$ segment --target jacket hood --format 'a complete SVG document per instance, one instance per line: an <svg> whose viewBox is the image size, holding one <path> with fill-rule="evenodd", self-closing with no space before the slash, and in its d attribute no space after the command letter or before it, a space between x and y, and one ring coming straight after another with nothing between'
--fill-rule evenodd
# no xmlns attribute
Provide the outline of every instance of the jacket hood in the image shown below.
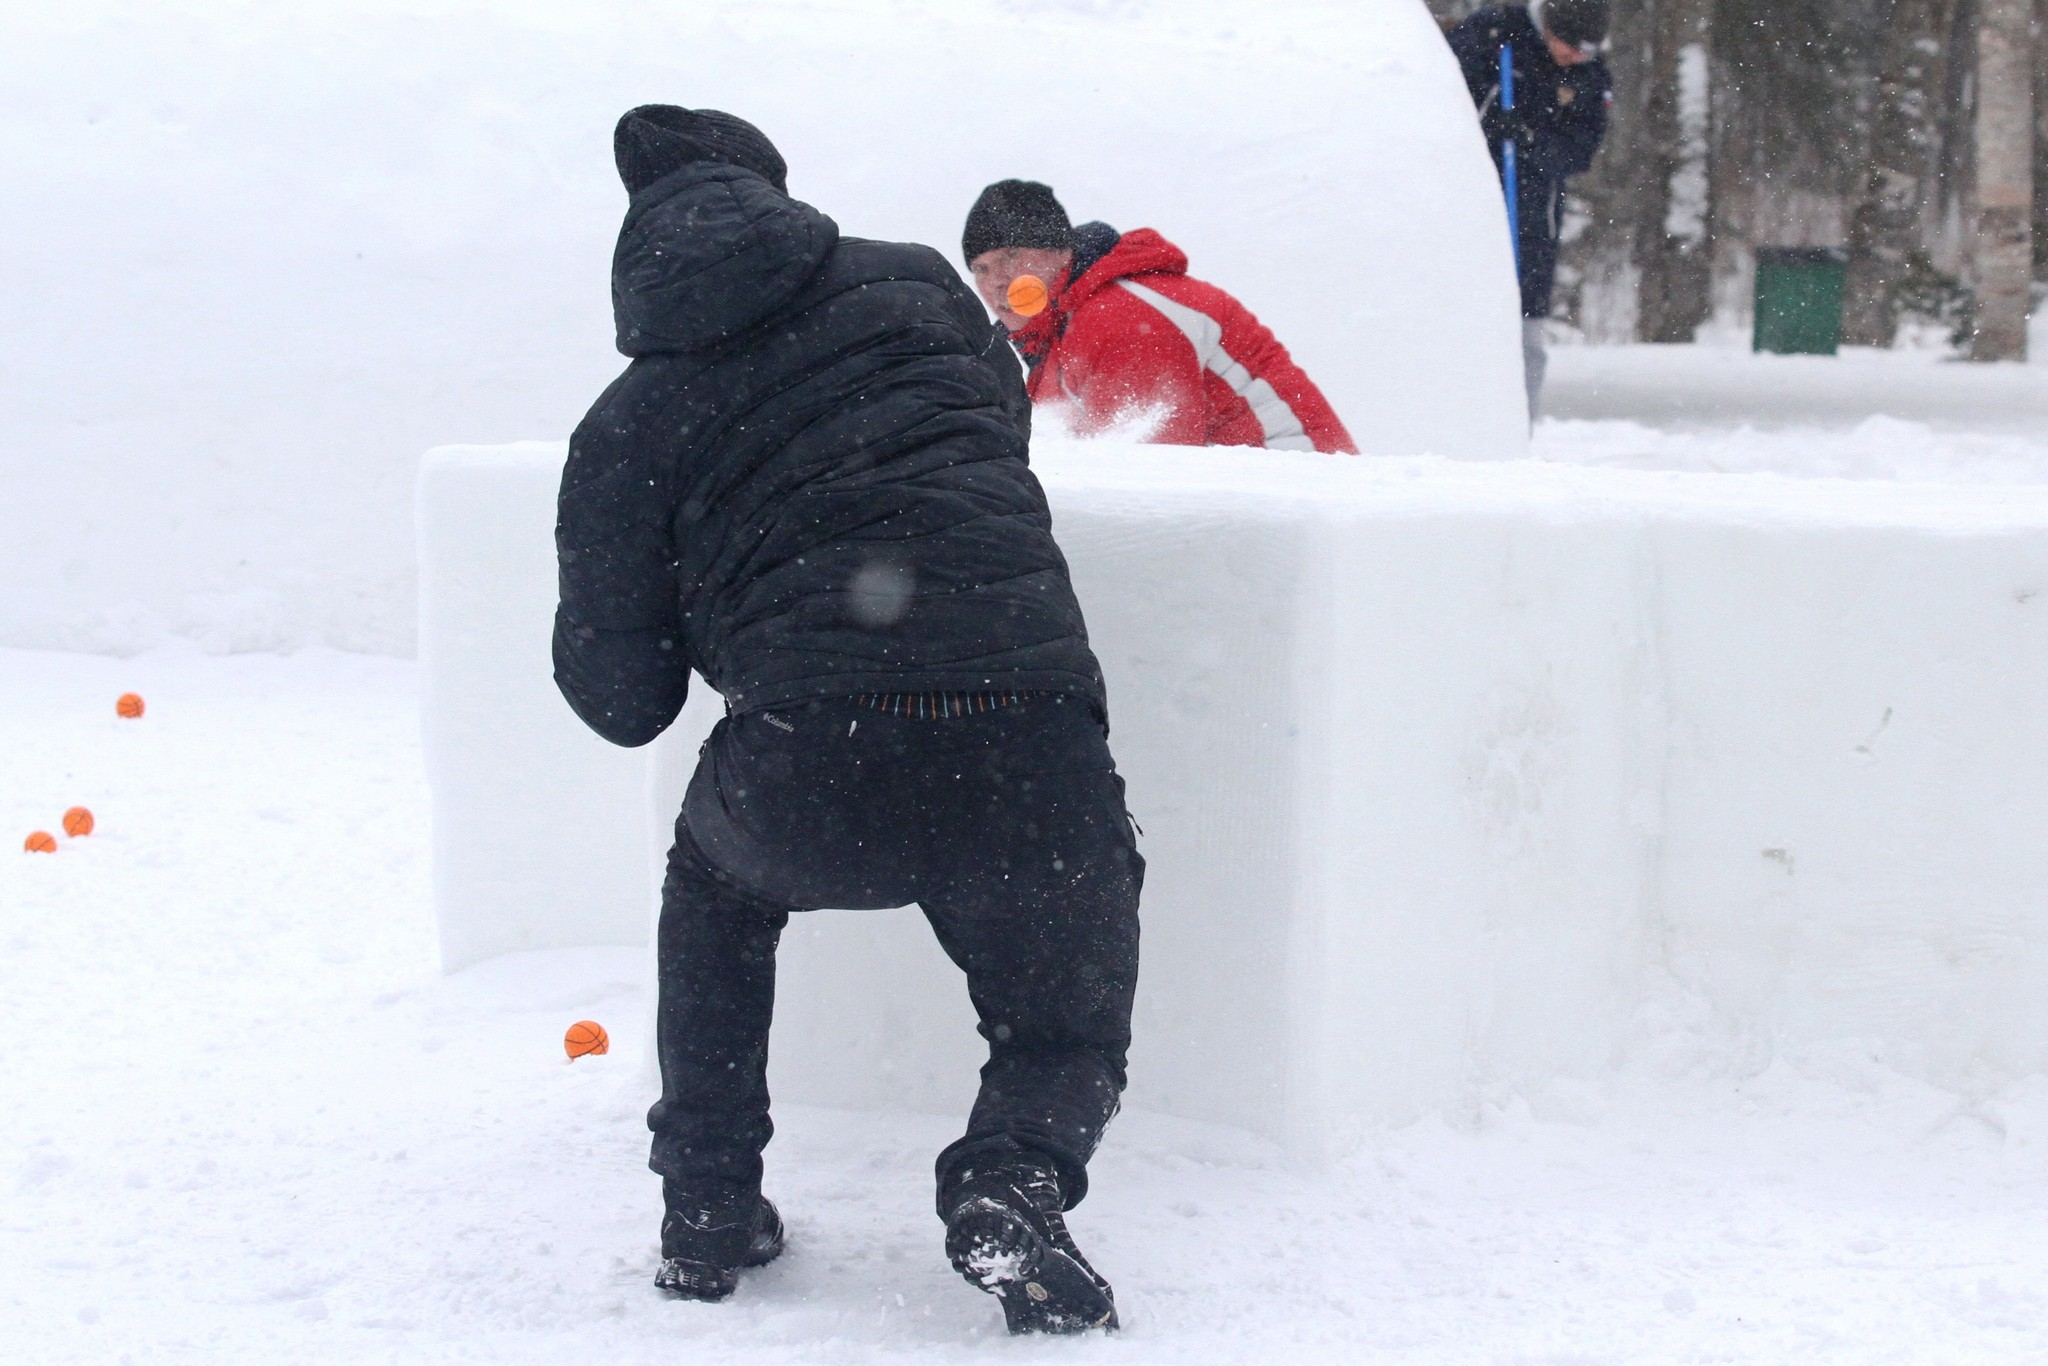
<svg viewBox="0 0 2048 1366"><path fill-rule="evenodd" d="M1097 292L1118 280L1140 275L1161 273L1183 275L1188 271L1188 260L1184 252L1153 229L1141 228L1122 234L1115 246L1060 291L1060 303L1064 311L1072 311Z"/></svg>
<svg viewBox="0 0 2048 1366"><path fill-rule="evenodd" d="M1063 333L1068 318L1098 292L1120 279L1149 274L1186 275L1188 263L1185 253L1151 228L1142 228L1120 235L1103 253L1092 260L1078 250L1076 264L1082 268L1078 277L1054 282L1054 303L1009 338L1029 368L1035 368ZM1089 224L1076 231L1079 238L1095 227L1113 233L1105 224Z"/></svg>
<svg viewBox="0 0 2048 1366"><path fill-rule="evenodd" d="M755 171L780 192L787 194L787 165L777 148L759 129L745 120L716 109L690 110L671 105L649 104L630 110L619 120L614 133L614 157L620 176L630 196L691 162L715 162Z"/></svg>
<svg viewBox="0 0 2048 1366"><path fill-rule="evenodd" d="M728 165L695 163L651 183L633 195L614 254L612 287L618 349L627 356L705 350L753 327L783 308L830 257L839 239L838 226L826 215L781 193L756 172Z"/></svg>

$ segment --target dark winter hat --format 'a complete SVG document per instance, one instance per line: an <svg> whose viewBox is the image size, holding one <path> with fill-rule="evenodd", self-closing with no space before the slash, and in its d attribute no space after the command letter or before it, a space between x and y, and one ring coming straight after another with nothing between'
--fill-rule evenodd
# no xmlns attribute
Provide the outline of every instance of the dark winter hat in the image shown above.
<svg viewBox="0 0 2048 1366"><path fill-rule="evenodd" d="M650 104L631 109L621 118L614 133L615 158L621 179L631 195L688 164L706 161L736 166L759 174L781 192L787 193L785 161L762 131L741 118L716 110L690 110L668 105Z"/></svg>
<svg viewBox="0 0 2048 1366"><path fill-rule="evenodd" d="M1606 40L1610 22L1610 0L1545 0L1541 12L1542 25L1548 33L1561 41L1588 53L1596 52Z"/></svg>
<svg viewBox="0 0 2048 1366"><path fill-rule="evenodd" d="M987 186L969 212L963 235L963 254L969 264L988 251L1012 247L1070 248L1073 243L1073 230L1067 214L1049 186L1034 181L1005 180Z"/></svg>

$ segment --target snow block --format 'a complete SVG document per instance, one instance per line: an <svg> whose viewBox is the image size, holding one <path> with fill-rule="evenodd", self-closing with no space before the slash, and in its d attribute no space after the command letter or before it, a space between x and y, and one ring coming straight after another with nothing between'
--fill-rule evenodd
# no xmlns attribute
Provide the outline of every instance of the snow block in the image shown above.
<svg viewBox="0 0 2048 1366"><path fill-rule="evenodd" d="M529 443L510 447L440 447L423 464L418 483L422 707L425 753L433 799L435 886L443 968L450 971L507 951L644 941L652 910L646 870L645 757L602 742L567 709L552 681L551 636L556 587L553 547L554 501L565 452L560 443Z"/></svg>
<svg viewBox="0 0 2048 1366"><path fill-rule="evenodd" d="M1131 1104L1262 1133L1309 1158L1339 1152L1363 1128L1629 1065L1745 1073L1781 1056L1861 1067L1872 1057L1952 1088L2048 1070L2047 768L2048 490L1972 490L1039 442L1034 455L1110 687L1112 740L1149 863ZM645 943L664 849L697 748L719 711L708 689L643 757L583 737L546 677L554 448L432 452L421 480L426 639L443 936L451 958L541 943ZM913 910L798 916L785 937L771 1081L779 1098L817 1103L964 1112L980 1055L963 984ZM536 853L546 831L581 831Z"/></svg>
<svg viewBox="0 0 2048 1366"><path fill-rule="evenodd" d="M1665 613L1688 624L1664 643L1668 745L1663 826L1669 832L1657 892L1673 970L1753 1066L1784 1048L1837 1050L1966 1091L1984 1083L2048 1070L2048 663L2048 526L1898 526L1809 524L1661 529ZM1989 490L1984 500L2012 499L2009 520L2041 515L2043 490Z"/></svg>
<svg viewBox="0 0 2048 1366"><path fill-rule="evenodd" d="M1111 691L1113 743L1150 860L1131 1103L1263 1133L1308 1156L1334 1151L1347 1132L1459 1098L1475 1075L1540 1077L1599 1063L1623 1023L1635 963L1626 925L1645 871L1624 819L1631 754L1625 734L1602 723L1634 701L1611 645L1633 609L1623 529L1553 520L1470 496L1423 509L1357 462L1269 461L1216 452L1098 452L1076 447L1039 462Z"/></svg>

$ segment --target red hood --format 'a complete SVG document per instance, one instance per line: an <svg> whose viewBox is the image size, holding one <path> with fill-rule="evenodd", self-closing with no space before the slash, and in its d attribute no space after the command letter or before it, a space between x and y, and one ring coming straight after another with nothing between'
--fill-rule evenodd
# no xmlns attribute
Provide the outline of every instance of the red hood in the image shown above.
<svg viewBox="0 0 2048 1366"><path fill-rule="evenodd" d="M1053 282L1053 304L1012 337L1019 349L1032 357L1042 357L1063 330L1068 317L1098 292L1118 280L1146 274L1186 275L1188 263L1185 253L1151 228L1142 228L1123 233L1115 246L1075 281L1061 279Z"/></svg>
<svg viewBox="0 0 2048 1366"><path fill-rule="evenodd" d="M1119 279L1145 274L1159 273L1185 275L1189 264L1185 253L1153 229L1141 228L1122 234L1117 244L1077 280L1066 284L1056 292L1059 309L1071 314L1097 292Z"/></svg>

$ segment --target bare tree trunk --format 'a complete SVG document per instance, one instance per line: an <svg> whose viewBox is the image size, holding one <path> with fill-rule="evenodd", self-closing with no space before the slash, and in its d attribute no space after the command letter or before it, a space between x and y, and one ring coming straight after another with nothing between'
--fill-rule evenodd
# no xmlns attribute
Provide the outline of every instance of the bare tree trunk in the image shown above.
<svg viewBox="0 0 2048 1366"><path fill-rule="evenodd" d="M2048 0L2035 0L2032 37L2034 118L2033 153L2033 237L2034 279L2048 282Z"/></svg>
<svg viewBox="0 0 2048 1366"><path fill-rule="evenodd" d="M1639 188L1647 179L1642 111L1649 83L1651 17L1638 0L1614 6L1607 61L1615 84L1606 141L1590 172L1572 179L1567 201L1583 219L1569 223L1561 244L1554 313L1583 330L1588 340L1611 344L1635 338L1639 274L1635 267L1635 239L1641 199Z"/></svg>
<svg viewBox="0 0 2048 1366"><path fill-rule="evenodd" d="M1923 226L1923 237L1942 269L1963 280L1969 276L1975 200L1976 167L1974 130L1977 44L1978 0L1951 0L1954 13L1948 43L1947 74L1938 124L1940 145L1937 151L1935 181Z"/></svg>
<svg viewBox="0 0 2048 1366"><path fill-rule="evenodd" d="M1712 310L1711 176L1711 68L1709 38L1714 0L1651 0L1652 29L1651 82L1644 113L1649 177L1636 225L1634 256L1639 273L1637 323L1638 340L1653 342L1690 342Z"/></svg>
<svg viewBox="0 0 2048 1366"><path fill-rule="evenodd" d="M2033 58L2031 47L2033 0L1980 0L1977 41L1978 73L1976 126L1977 198L1974 250L1977 313L1970 355L1976 361L2025 359L2032 273Z"/></svg>
<svg viewBox="0 0 2048 1366"><path fill-rule="evenodd" d="M1940 97L1946 79L1947 37L1951 31L1953 0L1895 0L1890 18L1885 59L1873 109L1866 178L1849 226L1843 340L1849 344L1889 347L1895 338L1898 316L1895 292L1903 277L1908 256L1923 245L1923 198L1937 141Z"/></svg>

